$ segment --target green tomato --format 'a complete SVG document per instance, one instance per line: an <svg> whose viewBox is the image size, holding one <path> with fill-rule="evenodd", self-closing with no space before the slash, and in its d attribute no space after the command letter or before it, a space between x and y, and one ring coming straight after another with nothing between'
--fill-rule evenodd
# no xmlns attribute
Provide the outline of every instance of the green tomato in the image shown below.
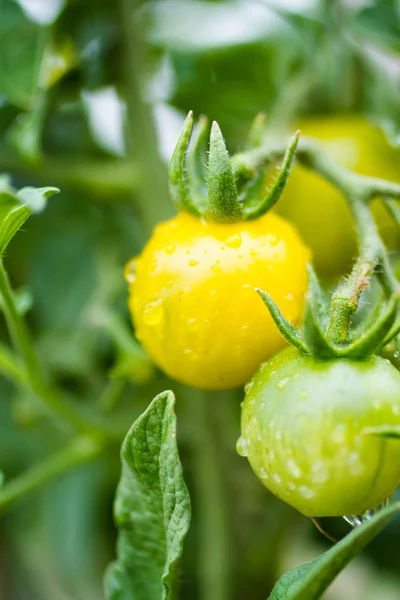
<svg viewBox="0 0 400 600"><path fill-rule="evenodd" d="M357 256L357 244L352 217L345 199L337 189L317 174L297 164L292 170L282 196L277 206L277 211L294 223L301 236L312 251L315 268L324 276L336 276L349 269L352 260ZM336 162L361 174L397 181L400 163L400 153L398 149L391 148L378 127L374 126L361 116L353 115L330 115L322 117L306 118L295 124L305 135L316 139L326 154ZM381 201L377 199L371 205L381 234L389 247L393 248L400 242L397 227L386 211Z"/></svg>
<svg viewBox="0 0 400 600"><path fill-rule="evenodd" d="M387 360L377 357L358 362L342 359L321 362L300 354L295 348L287 348L262 365L251 382L247 385L241 420L242 437L238 441L238 452L246 456L259 479L274 494L307 516L325 516L356 515L375 507L393 492L400 480L400 440L379 436L371 428L400 426L400 374Z"/></svg>

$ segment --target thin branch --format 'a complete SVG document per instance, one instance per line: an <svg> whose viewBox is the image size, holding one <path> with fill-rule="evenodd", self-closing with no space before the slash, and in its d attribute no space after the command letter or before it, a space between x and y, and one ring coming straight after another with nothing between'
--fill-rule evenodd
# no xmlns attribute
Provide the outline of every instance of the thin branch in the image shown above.
<svg viewBox="0 0 400 600"><path fill-rule="evenodd" d="M104 446L91 438L82 438L73 439L67 446L56 453L15 478L0 488L0 512L25 495L39 488L63 473L72 468L90 461L97 457L102 451Z"/></svg>

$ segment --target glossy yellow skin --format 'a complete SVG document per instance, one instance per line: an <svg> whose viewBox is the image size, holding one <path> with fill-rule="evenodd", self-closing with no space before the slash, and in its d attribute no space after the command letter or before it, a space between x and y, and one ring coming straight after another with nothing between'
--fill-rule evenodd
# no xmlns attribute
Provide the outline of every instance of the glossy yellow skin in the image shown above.
<svg viewBox="0 0 400 600"><path fill-rule="evenodd" d="M260 363L283 347L285 343L254 287L258 287L270 293L287 318L298 323L302 311L303 300L307 285L306 263L310 261L310 253L292 226L276 214L268 214L256 220L229 224L218 224L204 221L185 213L181 213L172 219L157 226L135 265L127 265L127 278L130 282L129 308L132 314L137 336L156 364L170 376L184 383L203 389L227 389L242 385L253 375Z"/></svg>
<svg viewBox="0 0 400 600"><path fill-rule="evenodd" d="M348 270L352 259L357 256L357 248L352 219L345 200L333 186L318 175L296 164L292 170L286 187L277 207L277 211L294 223L302 237L312 250L316 268L324 275L335 276ZM331 116L306 119L297 124L303 135L316 138L328 156L337 162L359 173L399 182L400 164L400 152L390 147L381 131L361 116ZM393 247L400 242L396 226L378 198L373 204L373 209L380 231L389 247Z"/></svg>

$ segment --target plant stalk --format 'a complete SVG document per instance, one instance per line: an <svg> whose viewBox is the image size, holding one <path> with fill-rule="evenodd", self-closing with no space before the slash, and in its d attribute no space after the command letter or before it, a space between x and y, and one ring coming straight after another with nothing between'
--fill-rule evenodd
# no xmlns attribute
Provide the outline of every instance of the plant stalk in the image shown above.
<svg viewBox="0 0 400 600"><path fill-rule="evenodd" d="M55 454L35 466L4 485L0 490L0 512L27 494L37 489L68 470L79 465L90 461L97 457L103 449L103 446L92 438L86 438L83 437L75 439Z"/></svg>
<svg viewBox="0 0 400 600"><path fill-rule="evenodd" d="M212 409L213 401L218 401L217 394L193 390L191 394L191 417L196 428L193 434L193 461L195 494L198 517L198 568L200 592L198 597L202 600L226 600L230 597L229 532L227 515L223 469L218 441L218 432L213 428Z"/></svg>

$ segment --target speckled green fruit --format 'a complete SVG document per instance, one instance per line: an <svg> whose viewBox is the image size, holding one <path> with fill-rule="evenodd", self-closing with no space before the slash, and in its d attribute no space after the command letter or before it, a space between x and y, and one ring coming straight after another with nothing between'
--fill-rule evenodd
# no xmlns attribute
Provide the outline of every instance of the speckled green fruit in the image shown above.
<svg viewBox="0 0 400 600"><path fill-rule="evenodd" d="M376 506L393 492L400 480L400 440L378 436L369 428L382 427L400 427L400 373L386 360L376 356L361 362L342 359L320 362L309 356L303 356L294 348L284 350L262 365L252 381L247 385L241 420L242 436L237 444L239 453L246 456L259 479L271 492L307 516L333 516L359 514Z"/></svg>

